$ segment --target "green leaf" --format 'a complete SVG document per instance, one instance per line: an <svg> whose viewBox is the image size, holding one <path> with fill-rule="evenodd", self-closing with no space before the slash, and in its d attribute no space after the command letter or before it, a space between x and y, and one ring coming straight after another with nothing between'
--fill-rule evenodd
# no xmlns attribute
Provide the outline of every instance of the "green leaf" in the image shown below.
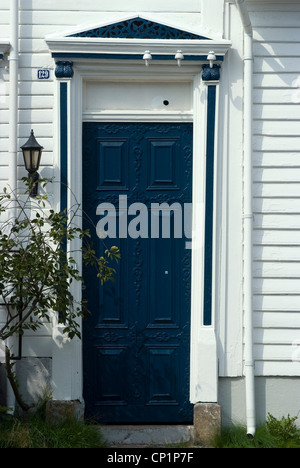
<svg viewBox="0 0 300 468"><path fill-rule="evenodd" d="M83 281L71 251L65 252L62 246L76 238L81 239L83 244L82 253L84 263L96 269L95 274L103 284L107 281L114 281L115 271L110 265L112 261L117 261L120 256L119 249L115 246L109 249L105 249L105 254L97 258L95 249L90 241L91 235L89 230L83 230L75 223L71 213L66 210L56 212L52 207L46 214L42 209L48 199L47 194L41 194L32 213L32 201L28 195L26 199L19 198L18 215L9 234L0 231L0 293L10 297L7 309L11 315L13 310L17 310L14 318L1 328L0 339L19 334L29 329L36 331L43 322L51 320L51 311L58 314L59 322L65 324L64 331L69 338L80 337L78 321L87 309L85 303L77 305L70 291L70 284ZM23 178L27 193L30 186L29 178ZM2 203L3 197L0 197L0 211L4 211L8 208ZM72 206L72 212L78 216L79 207ZM6 199L11 198L6 188L3 191ZM20 317L26 314L27 318L25 322L20 321ZM42 185L46 190L47 180ZM41 211L36 212L35 207Z"/></svg>

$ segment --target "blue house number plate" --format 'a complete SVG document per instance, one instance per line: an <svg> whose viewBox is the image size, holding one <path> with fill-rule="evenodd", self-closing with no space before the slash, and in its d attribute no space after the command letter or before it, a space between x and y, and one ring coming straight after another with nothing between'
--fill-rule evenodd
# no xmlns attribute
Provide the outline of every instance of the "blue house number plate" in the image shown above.
<svg viewBox="0 0 300 468"><path fill-rule="evenodd" d="M39 80L48 80L50 77L50 70L44 69L39 69L37 72L37 76Z"/></svg>

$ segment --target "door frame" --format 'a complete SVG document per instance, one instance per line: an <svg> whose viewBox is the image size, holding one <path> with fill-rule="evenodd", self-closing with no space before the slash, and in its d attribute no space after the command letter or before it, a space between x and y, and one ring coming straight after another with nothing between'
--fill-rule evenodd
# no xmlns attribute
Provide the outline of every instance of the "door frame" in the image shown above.
<svg viewBox="0 0 300 468"><path fill-rule="evenodd" d="M90 220L95 217L96 206L113 203L116 212L124 210L124 204L119 197L126 196L128 208L138 201L147 206L149 215L147 227L141 224L142 238L128 239L110 240L109 245L116 241L121 251L121 261L117 284L121 281L121 296L118 285L108 285L108 308L104 307L100 283L97 295L97 277L85 269L86 290L85 295L90 304L90 316L84 324L84 388L86 415L108 423L171 423L176 424L192 422L192 406L189 401L190 321L190 296L191 252L185 248L190 239L183 237L175 239L179 219L174 211L170 216L171 239L151 239L153 223L152 213L155 202L181 205L180 213L184 214L184 203L191 204L192 188L192 154L193 122L124 122L102 121L84 121L83 132L83 144L84 160L89 160L94 170L87 165L83 179L84 207ZM95 158L95 150L98 158L105 148L115 148L114 143L123 145L119 155L126 156L126 170L120 172L121 184L102 181L100 176L95 177L95 168L98 172L100 167ZM167 175L160 177L159 172L150 176L150 156L155 154L155 167L157 161L156 144L161 148L166 145L172 156L172 175L169 166L157 164L160 169L168 167ZM172 285L172 296L159 305L165 289L156 282L154 273L159 267L164 280L166 272ZM159 95L174 102L178 93L177 89L167 96L168 90L164 89L151 94L150 105L153 97ZM123 90L114 88L109 101L114 100L115 107L120 105L119 97ZM92 87L93 106L98 91L102 97L108 94ZM97 382L96 369L102 376L102 363L105 376L102 383ZM162 250L168 252L164 266L160 268ZM113 303L120 297L123 301L114 309ZM136 83L131 83L130 89L136 94ZM169 380L169 384L162 384L162 375ZM147 87L142 94L143 98L150 94ZM101 211L94 224L106 214ZM131 218L129 214L127 225L130 231ZM151 301L151 289L157 300ZM121 220L118 215L116 225L120 227ZM122 375L121 379L114 378L118 372ZM129 277L129 282L122 276L122 272ZM108 170L106 180L110 180L109 174L113 174ZM103 382L110 382L107 386L102 387ZM139 165L135 167L137 154ZM113 372L111 359L115 361ZM160 199L162 192L166 198ZM124 389L119 389L123 381ZM101 231L107 228L102 225Z"/></svg>
<svg viewBox="0 0 300 468"><path fill-rule="evenodd" d="M76 57L66 51L62 62L61 52L56 66L61 70L56 75L55 110L56 114L54 155L55 176L57 180L65 179L72 190L65 192L62 184L60 190L55 192L55 204L64 209L63 203L72 206L75 201L82 203L82 183L81 179L82 155L82 125L84 116L83 101L84 82L88 79L103 80L117 75L122 80L138 79L148 81L151 74L159 80L182 80L184 68L184 79L191 82L193 90L193 113L189 116L171 116L159 114L160 121L192 121L194 126L193 147L193 229L197 234L197 245L192 250L191 293L190 400L192 404L199 402L218 402L218 388L216 322L215 317L216 233L218 226L215 195L218 170L218 136L219 76L202 77L202 66L210 67L204 59L186 62L182 68L176 68L170 60L157 63L151 63L151 67L145 67L143 63L129 60L104 60L80 56ZM83 402L82 342L76 338L70 342L63 337L62 328L57 322L53 324L53 397L57 400L78 400ZM205 299L204 282L206 259L208 258L210 291L209 310L205 312ZM79 240L74 240L71 247L76 252L75 259L80 272L82 267L80 254L81 244ZM109 114L109 119L131 121L135 116L131 114L115 112ZM205 225L206 197L210 197L210 239L206 239L209 231ZM153 113L144 116L145 122L157 121L158 114ZM73 285L72 290L75 300L81 301L81 292ZM230 46L219 40L224 55ZM204 254L209 241L209 258ZM209 187L206 183L208 169L210 172ZM71 369L69 375L65 372L66 368ZM108 115L100 116L107 119Z"/></svg>

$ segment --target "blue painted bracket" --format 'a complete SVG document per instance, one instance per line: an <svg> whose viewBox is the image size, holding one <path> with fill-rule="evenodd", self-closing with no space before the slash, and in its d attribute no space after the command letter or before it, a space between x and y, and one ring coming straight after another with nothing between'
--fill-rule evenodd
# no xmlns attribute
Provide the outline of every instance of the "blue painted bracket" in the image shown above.
<svg viewBox="0 0 300 468"><path fill-rule="evenodd" d="M56 78L72 78L74 74L73 67L73 62L71 61L57 61L56 64L55 74Z"/></svg>
<svg viewBox="0 0 300 468"><path fill-rule="evenodd" d="M220 77L220 73L221 65L219 64L214 64L212 69L209 64L206 64L202 66L203 71L202 72L202 80L205 81L219 81Z"/></svg>

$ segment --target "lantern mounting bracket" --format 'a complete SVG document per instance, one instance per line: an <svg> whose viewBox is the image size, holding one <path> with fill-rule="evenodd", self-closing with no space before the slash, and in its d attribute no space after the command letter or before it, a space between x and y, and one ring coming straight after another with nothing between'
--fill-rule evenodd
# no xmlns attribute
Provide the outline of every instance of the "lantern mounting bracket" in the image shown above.
<svg viewBox="0 0 300 468"><path fill-rule="evenodd" d="M25 167L29 175L30 179L30 187L31 185L30 197L35 198L38 194L38 181L40 176L38 172L40 164L43 147L36 141L33 130L31 130L30 136L27 142L21 147L23 155Z"/></svg>

